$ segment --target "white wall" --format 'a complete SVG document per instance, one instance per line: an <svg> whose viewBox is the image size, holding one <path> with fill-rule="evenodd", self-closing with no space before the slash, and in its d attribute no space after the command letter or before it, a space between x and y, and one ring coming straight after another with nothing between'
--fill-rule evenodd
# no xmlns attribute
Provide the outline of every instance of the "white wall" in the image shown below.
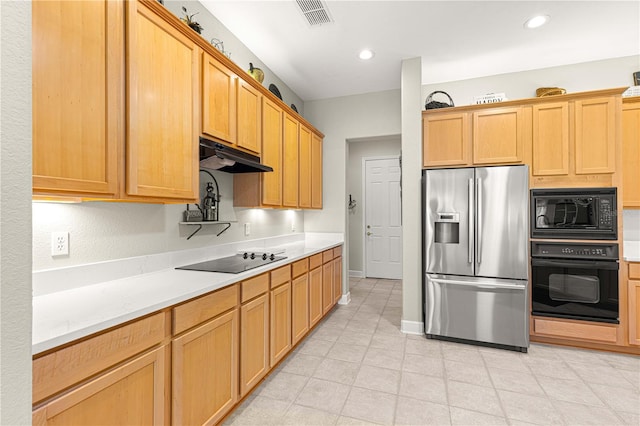
<svg viewBox="0 0 640 426"><path fill-rule="evenodd" d="M304 211L305 231L312 232L344 232L348 247L349 233L347 227L347 205L348 199L346 181L346 172L347 140L351 139L395 135L400 134L400 90L395 90L367 94L305 102L305 112L310 122L325 134L323 145L323 209L319 211ZM349 255L346 249L343 258L343 277L348 276ZM348 280L343 280L343 293L348 293Z"/></svg>
<svg viewBox="0 0 640 426"><path fill-rule="evenodd" d="M422 90L423 106L428 94L436 90L446 91L453 99L456 106L470 105L474 103L472 97L492 93L500 93L504 92L509 100L535 97L536 89L542 87L561 87L566 89L567 93L571 93L619 87L627 87L633 85L632 73L640 70L640 55L564 66L547 68L478 78L461 81L457 81L434 84L423 82ZM447 97L437 94L436 100L444 101ZM422 66L428 67L428 63Z"/></svg>
<svg viewBox="0 0 640 426"><path fill-rule="evenodd" d="M26 425L31 423L31 320L32 312L31 289L31 148L31 2L9 2L2 1L0 5L0 134L0 341L0 425Z"/></svg>
<svg viewBox="0 0 640 426"><path fill-rule="evenodd" d="M364 255L363 236L365 231L364 224L364 210L363 177L362 162L364 157L385 156L400 156L400 136L369 139L348 140L348 159L346 180L348 197L349 193L357 202L355 208L348 210L349 254L349 260L348 271L362 274L364 267Z"/></svg>
<svg viewBox="0 0 640 426"><path fill-rule="evenodd" d="M291 233L293 224L297 233L304 231L304 217L302 211L233 208L233 174L216 171L211 171L219 184L221 197L219 220L237 221L219 237L215 235L224 228L220 225L207 225L188 241L187 237L197 228L191 225L180 225L187 204L170 205L106 202L89 202L74 204L52 203L33 203L33 271L178 250L194 248ZM51 232L69 231L69 256L51 258ZM205 195L206 182L212 180L207 174L201 173L201 197ZM244 223L250 223L250 236L244 236Z"/></svg>

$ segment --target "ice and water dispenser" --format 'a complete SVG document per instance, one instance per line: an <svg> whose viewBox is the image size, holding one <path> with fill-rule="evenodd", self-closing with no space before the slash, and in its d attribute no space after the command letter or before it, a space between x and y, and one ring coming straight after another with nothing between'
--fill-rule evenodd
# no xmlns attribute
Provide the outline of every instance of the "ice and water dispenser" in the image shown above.
<svg viewBox="0 0 640 426"><path fill-rule="evenodd" d="M460 217L459 213L439 213L438 211L435 223L435 230L434 234L435 243L454 244L459 244L459 233Z"/></svg>

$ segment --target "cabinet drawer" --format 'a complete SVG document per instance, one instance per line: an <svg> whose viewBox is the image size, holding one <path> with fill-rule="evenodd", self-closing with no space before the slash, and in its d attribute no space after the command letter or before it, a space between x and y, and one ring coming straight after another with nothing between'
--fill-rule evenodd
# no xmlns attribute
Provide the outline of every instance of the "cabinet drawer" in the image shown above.
<svg viewBox="0 0 640 426"><path fill-rule="evenodd" d="M327 250L322 253L323 257L323 263L326 263L332 260L333 258L333 251L334 250L331 249Z"/></svg>
<svg viewBox="0 0 640 426"><path fill-rule="evenodd" d="M309 268L308 266L309 264L309 258L305 258L292 264L292 278L295 278L307 272Z"/></svg>
<svg viewBox="0 0 640 426"><path fill-rule="evenodd" d="M629 263L629 278L637 279L640 278L640 263Z"/></svg>
<svg viewBox="0 0 640 426"><path fill-rule="evenodd" d="M205 321L214 317L238 305L239 295L238 285L234 284L214 292L178 306L173 309L173 335L178 334Z"/></svg>
<svg viewBox="0 0 640 426"><path fill-rule="evenodd" d="M613 326L590 324L573 323L569 322L545 320L546 319L534 318L534 330L536 334L543 335L547 335L557 337L565 337L571 339L582 339L602 342L613 343L617 342L617 327Z"/></svg>
<svg viewBox="0 0 640 426"><path fill-rule="evenodd" d="M338 246L338 247L333 248L333 257L336 258L342 256L342 246Z"/></svg>
<svg viewBox="0 0 640 426"><path fill-rule="evenodd" d="M33 403L36 403L89 377L114 365L163 341L165 334L165 313L158 313L149 317L96 336L38 358L33 361Z"/></svg>
<svg viewBox="0 0 640 426"><path fill-rule="evenodd" d="M322 252L317 254L313 255L309 258L309 269L312 270L322 265L323 261L323 256Z"/></svg>
<svg viewBox="0 0 640 426"><path fill-rule="evenodd" d="M270 272L271 284L272 289L281 285L291 280L291 265L287 265L277 269Z"/></svg>
<svg viewBox="0 0 640 426"><path fill-rule="evenodd" d="M264 274L260 275L241 282L241 302L243 303L261 294L266 293L269 289L269 273Z"/></svg>

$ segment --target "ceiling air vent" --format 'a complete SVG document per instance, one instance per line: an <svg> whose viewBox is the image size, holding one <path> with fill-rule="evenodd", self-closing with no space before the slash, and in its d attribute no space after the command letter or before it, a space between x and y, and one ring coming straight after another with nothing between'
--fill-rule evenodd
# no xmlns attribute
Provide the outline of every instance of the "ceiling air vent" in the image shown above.
<svg viewBox="0 0 640 426"><path fill-rule="evenodd" d="M317 0L296 0L296 4L297 3L303 15L307 20L310 26L316 26L333 22L330 16L326 5L323 1Z"/></svg>

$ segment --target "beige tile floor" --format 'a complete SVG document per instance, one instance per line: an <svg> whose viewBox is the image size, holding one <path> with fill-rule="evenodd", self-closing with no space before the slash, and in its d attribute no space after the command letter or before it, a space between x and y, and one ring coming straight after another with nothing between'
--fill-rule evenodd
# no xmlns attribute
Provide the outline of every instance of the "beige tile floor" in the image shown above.
<svg viewBox="0 0 640 426"><path fill-rule="evenodd" d="M422 425L640 425L640 357L533 344L527 354L428 339L423 336L407 335L400 332L401 304L401 282L392 280L352 279L350 285L352 303L335 308L274 372L227 419L225 425L356 425L371 424Z"/></svg>

